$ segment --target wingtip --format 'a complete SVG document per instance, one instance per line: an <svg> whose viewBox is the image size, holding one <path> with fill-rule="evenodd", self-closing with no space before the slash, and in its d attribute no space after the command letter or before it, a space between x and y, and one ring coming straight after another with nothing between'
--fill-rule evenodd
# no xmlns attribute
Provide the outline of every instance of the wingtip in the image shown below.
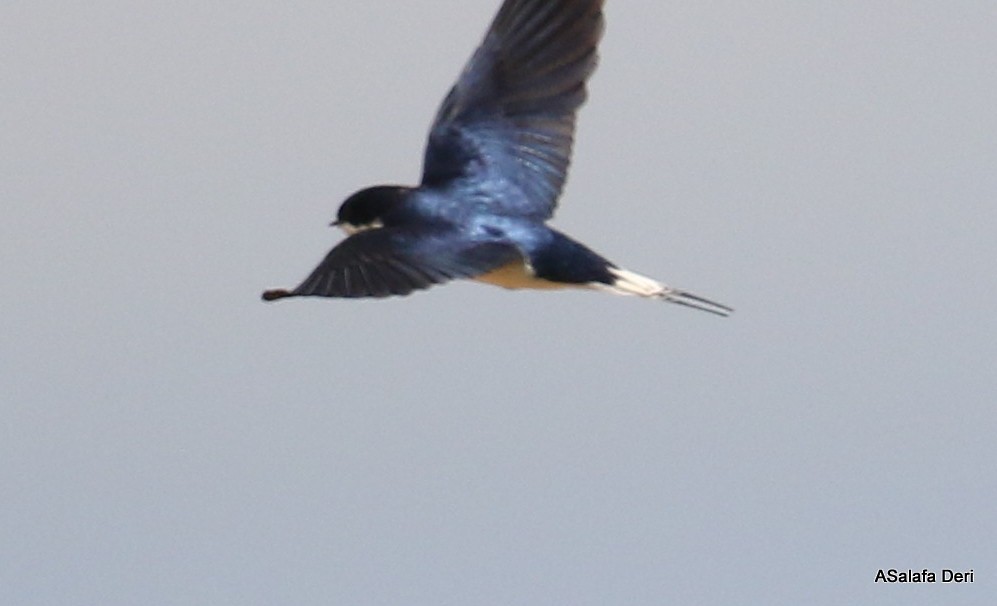
<svg viewBox="0 0 997 606"><path fill-rule="evenodd" d="M263 292L261 296L262 300L269 302L292 296L294 295L289 291L285 289L271 289Z"/></svg>

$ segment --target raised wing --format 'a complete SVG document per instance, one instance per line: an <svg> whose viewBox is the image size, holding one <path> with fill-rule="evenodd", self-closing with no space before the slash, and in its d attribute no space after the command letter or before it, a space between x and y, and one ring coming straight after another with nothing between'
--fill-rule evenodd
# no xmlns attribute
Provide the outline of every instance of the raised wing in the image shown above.
<svg viewBox="0 0 997 606"><path fill-rule="evenodd" d="M602 0L505 0L484 39L441 106L431 129L424 161L423 186L442 187L454 181L467 180L472 186L509 187L516 189L496 198L494 213L545 218L552 216L567 174L574 136L576 111L587 98L585 82L597 64L597 46L603 27Z"/></svg>
<svg viewBox="0 0 997 606"><path fill-rule="evenodd" d="M519 252L511 245L494 242L465 241L456 230L438 228L390 227L370 230L352 235L338 244L300 285L291 291L280 289L265 291L262 298L269 300L299 296L312 296L349 298L403 295L454 279L474 277L497 268L519 257Z"/></svg>

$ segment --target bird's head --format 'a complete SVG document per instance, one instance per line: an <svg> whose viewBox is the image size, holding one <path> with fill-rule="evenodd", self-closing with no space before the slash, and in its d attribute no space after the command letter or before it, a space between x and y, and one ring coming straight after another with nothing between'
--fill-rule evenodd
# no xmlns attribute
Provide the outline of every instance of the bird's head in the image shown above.
<svg viewBox="0 0 997 606"><path fill-rule="evenodd" d="M383 227L385 222L385 216L398 208L405 199L409 188L398 186L377 186L362 190L353 194L344 201L338 211L336 220L331 224L342 229L350 235L361 231Z"/></svg>

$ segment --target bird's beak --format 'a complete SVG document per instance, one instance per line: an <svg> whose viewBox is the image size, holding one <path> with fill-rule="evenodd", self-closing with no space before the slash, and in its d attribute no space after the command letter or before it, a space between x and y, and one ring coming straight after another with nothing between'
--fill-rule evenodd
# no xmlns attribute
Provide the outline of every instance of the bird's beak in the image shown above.
<svg viewBox="0 0 997 606"><path fill-rule="evenodd" d="M329 225L334 227L338 227L341 225L341 221L337 219L338 220L331 221Z"/></svg>

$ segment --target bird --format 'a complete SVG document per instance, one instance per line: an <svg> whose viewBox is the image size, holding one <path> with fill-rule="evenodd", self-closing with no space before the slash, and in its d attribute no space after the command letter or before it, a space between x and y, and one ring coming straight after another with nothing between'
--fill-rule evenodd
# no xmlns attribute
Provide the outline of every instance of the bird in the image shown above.
<svg viewBox="0 0 997 606"><path fill-rule="evenodd" d="M591 289L670 302L727 317L734 309L618 266L581 243L549 226L566 180L574 142L577 111L588 98L587 82L597 65L597 50L604 28L603 0L504 0L480 43L440 106L430 128L424 155L421 183L417 186L384 185L365 188L349 196L339 207L334 224L347 234L296 288L267 290L261 295L265 302L294 297L379 298L404 295L454 280L466 279L511 289Z"/></svg>

